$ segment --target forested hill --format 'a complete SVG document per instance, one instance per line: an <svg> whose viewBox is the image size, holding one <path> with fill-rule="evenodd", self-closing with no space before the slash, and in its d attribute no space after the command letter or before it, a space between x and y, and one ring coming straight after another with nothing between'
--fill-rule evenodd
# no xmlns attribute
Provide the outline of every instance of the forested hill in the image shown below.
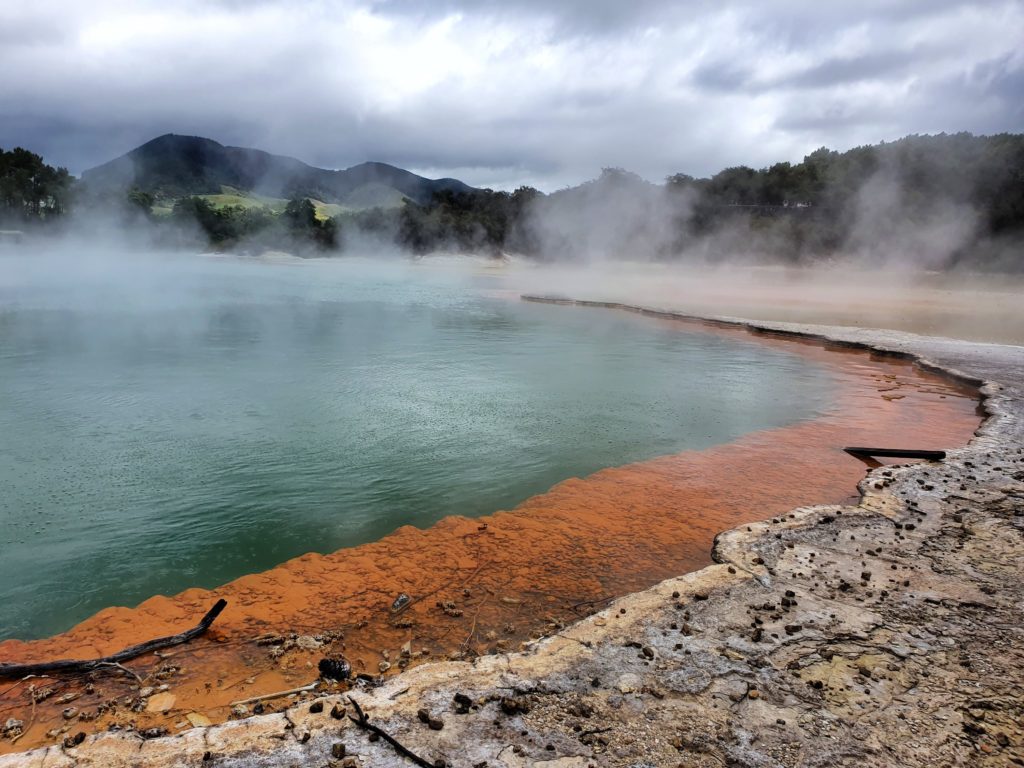
<svg viewBox="0 0 1024 768"><path fill-rule="evenodd" d="M622 169L605 169L598 179L545 196L526 187L511 193L485 190L470 194L437 194L429 206L406 206L400 238L412 248L425 252L450 243L463 250L493 249L531 254L546 259L696 259L713 262L737 260L795 263L850 257L870 263L897 263L938 270L957 265L1024 272L1024 134L982 136L960 133L916 136L841 152L819 148L797 163L782 162L763 168L729 167L705 179L679 173L656 185Z"/></svg>
<svg viewBox="0 0 1024 768"><path fill-rule="evenodd" d="M293 158L271 154L260 150L226 146L207 138L166 134L150 141L113 160L84 172L82 178L86 187L99 193L134 189L158 199L177 199L193 195L219 194L224 187L268 197L285 199L310 198L329 203L359 207L386 199L398 204L404 197L423 205L438 191L470 192L473 188L455 179L428 179L394 166L376 162L364 163L345 170L330 170L313 167Z"/></svg>
<svg viewBox="0 0 1024 768"><path fill-rule="evenodd" d="M0 153L0 225L49 229L69 213L80 224L114 213L124 228L150 232L164 243L180 242L180 232L197 233L216 248L313 247L323 252L398 246L419 254L441 250L472 253L517 254L548 260L637 259L806 263L847 258L930 269L961 267L1024 273L1024 134L982 136L960 133L919 136L839 152L820 147L796 163L781 162L759 169L736 165L703 179L679 172L656 184L622 169L605 169L597 179L547 195L527 186L511 191L475 189L454 179L430 180L389 165L371 162L342 171L329 171L261 151L226 147L208 139L165 135L87 173L80 183L23 148Z"/></svg>

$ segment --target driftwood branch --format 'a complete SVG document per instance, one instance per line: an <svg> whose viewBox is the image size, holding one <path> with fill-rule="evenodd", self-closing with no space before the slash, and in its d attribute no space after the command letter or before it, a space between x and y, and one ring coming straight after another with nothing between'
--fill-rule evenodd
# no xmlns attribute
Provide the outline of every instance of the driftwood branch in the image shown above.
<svg viewBox="0 0 1024 768"><path fill-rule="evenodd" d="M420 757L407 748L391 735L375 725L371 724L360 706L353 697L349 696L349 700L355 709L358 717L349 715L350 720L362 729L375 734L387 742L401 755L422 768L435 768L435 765Z"/></svg>
<svg viewBox="0 0 1024 768"><path fill-rule="evenodd" d="M290 689L256 696L231 702L229 706L244 705L251 703L275 699L300 693L315 691L321 682L315 681L306 685Z"/></svg>
<svg viewBox="0 0 1024 768"><path fill-rule="evenodd" d="M226 606L226 600L220 599L203 618L197 626L176 635L152 640L126 648L112 655L90 660L62 660L47 662L24 664L8 664L0 663L0 679L54 673L81 673L118 665L122 662L159 649L185 643L205 633Z"/></svg>

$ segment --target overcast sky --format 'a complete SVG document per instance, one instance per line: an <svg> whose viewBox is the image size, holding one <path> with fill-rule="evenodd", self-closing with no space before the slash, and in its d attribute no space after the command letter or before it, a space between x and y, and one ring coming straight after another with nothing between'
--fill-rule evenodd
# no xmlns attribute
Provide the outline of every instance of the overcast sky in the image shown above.
<svg viewBox="0 0 1024 768"><path fill-rule="evenodd" d="M876 0L689 2L666 0L381 0L366 2L291 2L287 0L89 0L4 0L0 5L0 147L24 146L77 173L163 133L193 134L297 157L316 166L343 168L369 159L388 162L432 176L453 175L475 185L509 189L525 182L549 191L595 177L603 166L624 167L657 182L675 171L704 176L731 165L763 166L779 160L797 161L819 145L842 149L916 133L966 130L978 133L1024 130L1024 1Z"/></svg>

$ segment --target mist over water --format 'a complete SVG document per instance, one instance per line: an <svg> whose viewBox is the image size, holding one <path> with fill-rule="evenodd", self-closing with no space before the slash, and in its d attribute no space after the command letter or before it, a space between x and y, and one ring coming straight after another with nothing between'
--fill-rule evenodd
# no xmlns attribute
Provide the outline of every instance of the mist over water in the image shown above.
<svg viewBox="0 0 1024 768"><path fill-rule="evenodd" d="M0 607L0 637L26 638L59 632L109 604L135 604L151 595L215 585L309 551L326 552L376 539L404 524L427 526L448 514L479 515L512 506L564 479L610 466L728 441L745 433L812 417L830 404L830 377L824 370L789 354L617 313L581 312L516 301L501 270L463 262L459 267L358 260L268 262L86 250L60 254L4 255L0 260Z"/></svg>

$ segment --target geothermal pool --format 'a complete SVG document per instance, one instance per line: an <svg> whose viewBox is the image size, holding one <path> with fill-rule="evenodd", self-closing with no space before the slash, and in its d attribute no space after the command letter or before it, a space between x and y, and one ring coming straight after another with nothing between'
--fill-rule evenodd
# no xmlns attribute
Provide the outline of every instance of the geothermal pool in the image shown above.
<svg viewBox="0 0 1024 768"><path fill-rule="evenodd" d="M311 551L324 553L377 540L407 523L424 529L447 515L479 516L512 507L564 480L610 467L730 442L744 435L820 417L832 406L835 379L829 367L778 346L710 333L688 332L623 313L584 311L515 301L499 271L483 268L440 269L404 262L345 260L272 263L229 259L86 253L0 259L0 639L40 637L60 632L109 605L135 605L153 595L218 585Z"/></svg>

